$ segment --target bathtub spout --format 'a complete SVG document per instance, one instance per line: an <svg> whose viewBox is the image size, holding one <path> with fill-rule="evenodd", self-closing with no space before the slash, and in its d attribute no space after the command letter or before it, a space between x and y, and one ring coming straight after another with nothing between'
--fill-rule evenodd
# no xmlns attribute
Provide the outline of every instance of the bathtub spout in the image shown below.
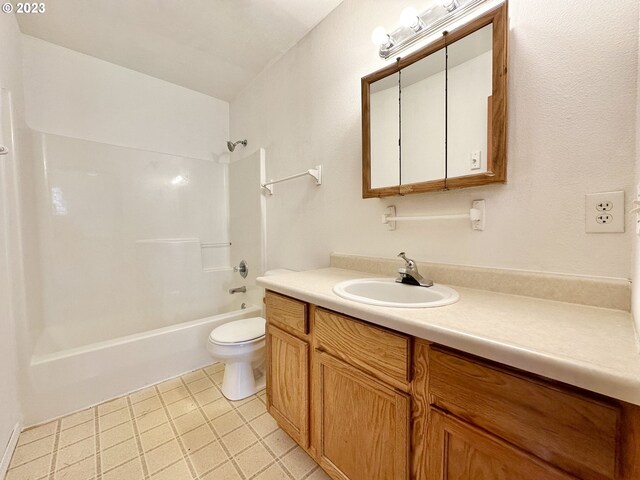
<svg viewBox="0 0 640 480"><path fill-rule="evenodd" d="M230 295L231 294L240 293L246 293L246 286L242 286L242 287L233 288L229 290Z"/></svg>

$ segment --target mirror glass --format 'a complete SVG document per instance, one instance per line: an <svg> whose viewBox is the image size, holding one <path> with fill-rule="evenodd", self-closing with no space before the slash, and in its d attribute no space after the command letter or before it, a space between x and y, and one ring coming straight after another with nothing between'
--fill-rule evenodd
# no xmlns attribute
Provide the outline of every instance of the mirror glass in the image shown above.
<svg viewBox="0 0 640 480"><path fill-rule="evenodd" d="M446 56L444 48L416 62L401 70L401 152L400 185L436 180L445 178L445 118Z"/></svg>
<svg viewBox="0 0 640 480"><path fill-rule="evenodd" d="M447 177L451 178L487 172L488 161L491 157L490 146L490 125L493 72L492 59L493 28L490 24L455 42L447 47L448 60L447 69Z"/></svg>
<svg viewBox="0 0 640 480"><path fill-rule="evenodd" d="M382 197L471 187L507 182L508 23L507 5L503 4L448 32L426 45L396 60L385 67L362 78L362 198Z"/></svg>
<svg viewBox="0 0 640 480"><path fill-rule="evenodd" d="M400 181L399 106L399 73L395 73L372 83L370 87L370 115L371 143L370 147L371 157L371 188L381 188L399 185Z"/></svg>

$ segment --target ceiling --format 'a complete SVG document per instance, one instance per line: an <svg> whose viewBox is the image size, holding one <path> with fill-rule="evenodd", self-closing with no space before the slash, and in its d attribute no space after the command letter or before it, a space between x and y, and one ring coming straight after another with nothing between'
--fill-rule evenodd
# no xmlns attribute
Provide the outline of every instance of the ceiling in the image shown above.
<svg viewBox="0 0 640 480"><path fill-rule="evenodd" d="M47 3L46 14L17 15L21 32L98 58L143 73L228 101L232 100L242 89L266 67L299 41L343 0L80 0L57 0Z"/></svg>

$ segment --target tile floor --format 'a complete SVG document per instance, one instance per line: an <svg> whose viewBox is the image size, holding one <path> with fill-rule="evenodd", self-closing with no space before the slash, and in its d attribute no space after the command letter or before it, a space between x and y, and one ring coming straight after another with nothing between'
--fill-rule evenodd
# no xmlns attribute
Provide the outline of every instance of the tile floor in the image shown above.
<svg viewBox="0 0 640 480"><path fill-rule="evenodd" d="M285 434L266 411L264 391L245 400L232 402L223 397L219 388L223 373L221 364L215 364L153 386L22 432L5 480L148 480L220 480L253 479L259 480L302 479L316 480L329 478L306 453Z"/></svg>

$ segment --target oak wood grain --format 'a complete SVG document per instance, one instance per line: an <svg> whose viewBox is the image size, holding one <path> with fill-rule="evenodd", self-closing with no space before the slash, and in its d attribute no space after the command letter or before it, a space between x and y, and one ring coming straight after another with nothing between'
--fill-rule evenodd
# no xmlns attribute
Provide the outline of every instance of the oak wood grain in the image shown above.
<svg viewBox="0 0 640 480"><path fill-rule="evenodd" d="M316 359L317 433L317 458L322 468L334 479L349 480L399 480L408 478L410 401L407 394L399 392L370 376L324 352L317 352Z"/></svg>
<svg viewBox="0 0 640 480"><path fill-rule="evenodd" d="M410 378L411 340L409 336L367 324L361 321L317 307L315 315L314 331L314 344L315 348L328 352L402 390L408 391Z"/></svg>
<svg viewBox="0 0 640 480"><path fill-rule="evenodd" d="M609 403L579 394L555 384L528 377L507 369L432 346L429 353L430 380L429 385L432 404L490 432L558 467L581 478L597 480L616 478L616 458L620 413L615 403Z"/></svg>
<svg viewBox="0 0 640 480"><path fill-rule="evenodd" d="M423 479L427 478L428 455L429 445L428 431L429 421L429 354L430 342L420 339L415 339L412 364L411 405L411 479Z"/></svg>
<svg viewBox="0 0 640 480"><path fill-rule="evenodd" d="M273 292L267 291L265 295L266 311L267 322L277 325L280 328L297 336L308 334L308 304L304 302Z"/></svg>
<svg viewBox="0 0 640 480"><path fill-rule="evenodd" d="M425 479L434 480L567 480L576 478L558 469L490 434L460 420L438 409L432 409L430 427L431 448L429 452L429 472Z"/></svg>
<svg viewBox="0 0 640 480"><path fill-rule="evenodd" d="M640 480L640 407L622 402L621 405L622 410L620 442L618 447L620 454L620 458L618 467L618 478L622 480Z"/></svg>
<svg viewBox="0 0 640 480"><path fill-rule="evenodd" d="M309 443L309 436L308 432L309 424L309 344L268 323L266 331L267 361L267 407L269 412L283 429L303 448L307 448Z"/></svg>

